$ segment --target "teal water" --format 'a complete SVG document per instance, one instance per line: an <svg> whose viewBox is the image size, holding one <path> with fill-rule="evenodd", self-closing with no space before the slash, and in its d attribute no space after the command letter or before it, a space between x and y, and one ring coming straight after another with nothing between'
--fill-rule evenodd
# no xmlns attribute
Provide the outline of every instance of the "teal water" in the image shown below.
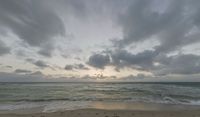
<svg viewBox="0 0 200 117"><path fill-rule="evenodd" d="M168 104L191 105L200 105L200 83L0 83L0 110L23 108L32 107L45 106L49 104L58 105L63 105L58 108L63 108L66 106L71 106L74 108L78 108L83 107L89 102L97 101L108 102L134 102L155 103Z"/></svg>

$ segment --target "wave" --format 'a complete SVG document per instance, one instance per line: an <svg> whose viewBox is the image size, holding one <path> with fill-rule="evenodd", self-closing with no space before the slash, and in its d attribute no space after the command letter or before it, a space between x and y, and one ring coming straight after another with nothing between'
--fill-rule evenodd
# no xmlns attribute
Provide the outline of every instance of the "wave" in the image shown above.
<svg viewBox="0 0 200 117"><path fill-rule="evenodd" d="M26 102L35 103L46 102L63 101L76 103L77 102L84 102L91 101L96 102L94 101L109 102L136 102L153 103L170 104L174 104L191 105L200 105L200 99L195 99L197 98L192 99L178 98L174 98L169 96L157 97L147 97L149 96L144 97L138 96L134 96L136 97L120 97L104 98L72 98L61 98L45 99L25 99L11 100L13 101L8 100L7 103L15 103ZM5 101L4 102L5 104Z"/></svg>
<svg viewBox="0 0 200 117"><path fill-rule="evenodd" d="M190 105L200 105L200 84L192 85L194 84L175 84L177 83L169 84L129 84L116 83L112 84L102 84L104 83L96 84L69 84L71 83L66 84L62 83L62 84L57 83L45 84L40 83L40 84L34 83L36 84L19 84L10 84L0 85L0 109L3 104L6 109L5 103L9 103L11 107L15 107L19 106L23 107L23 104L29 103L33 104L27 106L37 106L43 104L49 103L53 104L57 104L57 102L62 102L66 107L65 103L72 103L71 105L75 104L79 102L97 101L106 102L133 102L156 103L167 104Z"/></svg>

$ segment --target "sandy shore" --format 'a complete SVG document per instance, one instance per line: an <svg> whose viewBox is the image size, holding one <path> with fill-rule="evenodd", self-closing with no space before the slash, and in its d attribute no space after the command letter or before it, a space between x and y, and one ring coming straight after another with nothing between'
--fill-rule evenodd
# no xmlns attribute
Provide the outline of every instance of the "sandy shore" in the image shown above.
<svg viewBox="0 0 200 117"><path fill-rule="evenodd" d="M0 114L0 117L200 117L200 111L198 110L188 110L182 111L184 110L170 111L140 111L122 110L110 110L92 109L81 109L77 110L71 110L60 112L44 113L26 114Z"/></svg>

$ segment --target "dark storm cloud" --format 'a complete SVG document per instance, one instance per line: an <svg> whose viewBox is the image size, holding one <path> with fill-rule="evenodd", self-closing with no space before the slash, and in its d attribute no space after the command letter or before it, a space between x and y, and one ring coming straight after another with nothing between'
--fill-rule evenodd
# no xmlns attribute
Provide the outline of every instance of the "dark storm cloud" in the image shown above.
<svg viewBox="0 0 200 117"><path fill-rule="evenodd" d="M104 67L108 65L109 63L110 65L110 60L111 62L109 55L98 54L94 54L90 56L89 59L88 63L89 65L94 67L97 68L104 69Z"/></svg>
<svg viewBox="0 0 200 117"><path fill-rule="evenodd" d="M31 73L33 71L22 69L17 69L16 68L15 73Z"/></svg>
<svg viewBox="0 0 200 117"><path fill-rule="evenodd" d="M4 42L0 40L0 56L10 53L10 48L6 46Z"/></svg>
<svg viewBox="0 0 200 117"><path fill-rule="evenodd" d="M85 66L85 65L80 63L80 64L67 65L65 66L65 70L89 70L89 68Z"/></svg>
<svg viewBox="0 0 200 117"><path fill-rule="evenodd" d="M1 0L0 3L0 24L1 28L0 29L3 30L10 31L16 35L21 39L27 43L32 46L41 47L45 48L46 45L51 46L53 46L52 40L57 36L62 36L65 34L65 30L64 25L62 21L55 12L51 10L47 3L42 3L45 1L31 0L32 1L22 0L17 1L11 0ZM44 55L49 55L49 54L42 52L40 52Z"/></svg>

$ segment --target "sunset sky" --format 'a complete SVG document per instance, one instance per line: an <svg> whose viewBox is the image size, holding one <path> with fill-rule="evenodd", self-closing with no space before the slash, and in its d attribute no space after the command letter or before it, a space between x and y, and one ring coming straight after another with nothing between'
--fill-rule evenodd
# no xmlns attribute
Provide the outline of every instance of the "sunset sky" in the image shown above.
<svg viewBox="0 0 200 117"><path fill-rule="evenodd" d="M0 81L8 82L12 81L26 82L33 81L37 82L50 81L142 81L200 81L200 5L200 0L0 0Z"/></svg>

